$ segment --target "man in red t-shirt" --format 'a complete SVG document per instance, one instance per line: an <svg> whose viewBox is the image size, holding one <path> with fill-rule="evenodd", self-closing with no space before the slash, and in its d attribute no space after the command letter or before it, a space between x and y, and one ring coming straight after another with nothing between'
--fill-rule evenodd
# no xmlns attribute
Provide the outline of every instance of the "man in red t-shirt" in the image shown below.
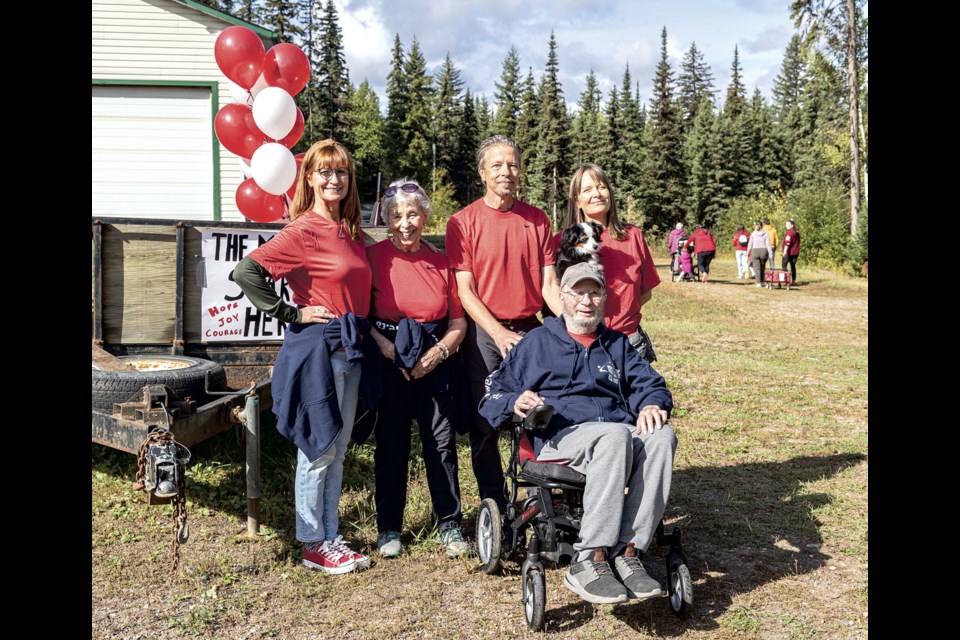
<svg viewBox="0 0 960 640"><path fill-rule="evenodd" d="M468 320L467 334L462 346L464 365L472 393L472 415L470 435L473 467L481 499L494 498L502 508L507 504L503 489L503 476L496 431L492 431L488 422L477 414L477 406L485 391L484 381L528 331L540 325L536 315L545 302L558 316L561 312L550 221L544 212L513 197L518 183L521 153L515 142L506 136L495 135L481 143L477 155L479 174L486 188L485 195L451 217L446 227L446 252L455 274L459 297Z"/></svg>
<svg viewBox="0 0 960 640"><path fill-rule="evenodd" d="M786 270L789 264L791 275L791 282L796 283L796 263L798 258L800 247L800 234L795 228L795 224L793 220L786 220L786 232L783 239L782 246L782 270Z"/></svg>

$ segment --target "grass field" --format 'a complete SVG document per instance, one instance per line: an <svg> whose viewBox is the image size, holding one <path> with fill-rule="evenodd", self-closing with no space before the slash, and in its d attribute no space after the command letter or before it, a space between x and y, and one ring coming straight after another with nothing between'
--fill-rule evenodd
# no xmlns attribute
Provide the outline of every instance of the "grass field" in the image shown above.
<svg viewBox="0 0 960 640"><path fill-rule="evenodd" d="M681 526L694 583L695 604L688 620L675 617L665 599L609 607L587 604L561 586L565 568L548 568L545 638L865 638L868 632L867 403L867 282L799 267L800 286L790 291L760 289L737 277L733 260L714 261L710 284L662 282L644 311L644 326L657 348L657 368L668 381L677 408L671 421L680 439L667 524ZM483 575L476 557L449 559L434 541L423 465L413 458L404 536L405 553L397 560L382 560L374 553L370 571L333 577L303 568L293 530L294 450L266 416L263 424L261 534L246 538L244 455L236 434L228 431L194 447L186 485L191 538L181 549L180 569L172 573L170 506L147 506L145 494L130 489L136 473L135 457L94 444L92 451L92 638L539 638L526 629L520 602L519 562L508 560L499 576ZM359 548L375 548L372 443L348 452L340 531ZM466 534L471 542L478 499L465 439L459 447ZM663 577L662 551L653 545L651 573ZM665 278L666 259L656 263Z"/></svg>

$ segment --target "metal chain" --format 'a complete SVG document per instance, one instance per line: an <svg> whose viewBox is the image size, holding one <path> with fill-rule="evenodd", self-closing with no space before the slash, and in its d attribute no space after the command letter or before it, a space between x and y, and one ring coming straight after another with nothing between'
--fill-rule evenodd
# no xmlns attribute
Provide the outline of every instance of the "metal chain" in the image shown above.
<svg viewBox="0 0 960 640"><path fill-rule="evenodd" d="M172 545L172 568L175 572L179 563L179 548L181 543L187 541L189 534L187 523L185 489L185 473L180 473L178 477L177 494L170 500L173 507L173 518L172 522L174 535ZM136 476L136 481L133 486L133 490L145 490L145 467L146 455L151 445L164 445L171 443L178 447L183 446L176 442L173 433L167 429L157 428L150 432L140 447L138 455L138 468Z"/></svg>

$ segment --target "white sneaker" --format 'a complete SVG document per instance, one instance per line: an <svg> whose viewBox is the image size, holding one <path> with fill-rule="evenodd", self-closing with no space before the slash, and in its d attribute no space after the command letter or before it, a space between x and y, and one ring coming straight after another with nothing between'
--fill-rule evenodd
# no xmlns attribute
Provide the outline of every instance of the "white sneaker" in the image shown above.
<svg viewBox="0 0 960 640"><path fill-rule="evenodd" d="M328 542L331 546L339 551L348 558L353 560L357 569L362 570L368 568L371 563L370 559L366 556L350 549L349 545L341 536L337 536L337 538Z"/></svg>

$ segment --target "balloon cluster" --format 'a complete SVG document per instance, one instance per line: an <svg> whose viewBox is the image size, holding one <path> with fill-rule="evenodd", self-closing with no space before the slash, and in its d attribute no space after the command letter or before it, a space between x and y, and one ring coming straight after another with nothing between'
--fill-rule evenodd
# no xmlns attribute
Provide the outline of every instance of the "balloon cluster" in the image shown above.
<svg viewBox="0 0 960 640"><path fill-rule="evenodd" d="M233 103L223 106L216 115L214 126L219 141L229 151L239 156L244 180L236 191L236 203L241 213L249 219L259 222L271 222L282 218L286 207L286 198L292 199L296 188L296 177L304 154L295 157L290 150L298 142L304 131L304 117L292 98L307 85L310 72L309 61L301 49L290 43L277 44L266 51L260 38L249 28L233 26L224 30L216 40L214 53L217 64L228 80Z"/></svg>

